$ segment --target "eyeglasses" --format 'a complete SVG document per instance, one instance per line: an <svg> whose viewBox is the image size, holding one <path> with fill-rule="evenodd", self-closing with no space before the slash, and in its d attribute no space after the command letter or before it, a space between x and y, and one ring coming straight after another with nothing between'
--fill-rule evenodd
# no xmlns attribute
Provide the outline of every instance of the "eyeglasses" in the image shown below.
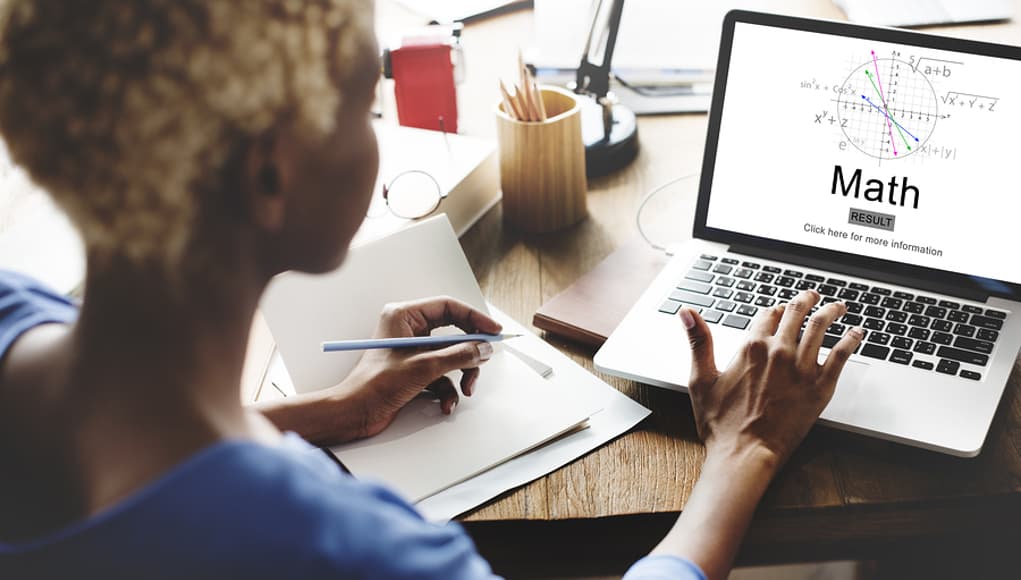
<svg viewBox="0 0 1021 580"><path fill-rule="evenodd" d="M423 170L408 170L398 174L382 187L382 194L383 204L372 203L366 217L379 217L388 211L398 217L408 219L418 219L429 215L435 211L447 195L433 176ZM386 210L378 207L385 204Z"/></svg>

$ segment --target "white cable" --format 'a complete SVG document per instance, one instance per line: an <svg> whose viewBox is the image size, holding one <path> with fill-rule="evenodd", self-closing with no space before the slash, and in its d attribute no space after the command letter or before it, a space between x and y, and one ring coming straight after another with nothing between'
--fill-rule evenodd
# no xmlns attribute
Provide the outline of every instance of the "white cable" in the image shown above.
<svg viewBox="0 0 1021 580"><path fill-rule="evenodd" d="M681 181L696 176L693 172L673 179L657 187L645 194L638 207L636 213L636 225L639 233L645 242L653 249L666 252L667 248L653 242L646 234L642 226L641 217L642 212L647 203L656 195L668 187Z"/></svg>

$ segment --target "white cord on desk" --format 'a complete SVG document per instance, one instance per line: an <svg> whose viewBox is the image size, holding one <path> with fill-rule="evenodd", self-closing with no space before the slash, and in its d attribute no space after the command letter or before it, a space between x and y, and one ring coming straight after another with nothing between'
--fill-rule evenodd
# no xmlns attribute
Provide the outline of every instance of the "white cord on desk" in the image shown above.
<svg viewBox="0 0 1021 580"><path fill-rule="evenodd" d="M636 225L639 233L645 242L652 248L667 253L667 248L653 242L646 234L642 226L641 219L641 215L644 208L651 199L663 190L681 181L696 176L693 172L673 179L657 187L645 194L638 207L636 213Z"/></svg>

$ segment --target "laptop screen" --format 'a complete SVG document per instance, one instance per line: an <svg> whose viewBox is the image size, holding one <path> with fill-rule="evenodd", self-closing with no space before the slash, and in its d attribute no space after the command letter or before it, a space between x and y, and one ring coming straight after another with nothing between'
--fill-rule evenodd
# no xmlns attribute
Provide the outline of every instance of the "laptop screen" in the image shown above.
<svg viewBox="0 0 1021 580"><path fill-rule="evenodd" d="M1021 129L1021 61L1016 60L736 21L722 107L705 225L709 228L1017 284L1021 282L1021 260L997 250L1021 244L1021 188L1018 184L1021 150L1014 141Z"/></svg>

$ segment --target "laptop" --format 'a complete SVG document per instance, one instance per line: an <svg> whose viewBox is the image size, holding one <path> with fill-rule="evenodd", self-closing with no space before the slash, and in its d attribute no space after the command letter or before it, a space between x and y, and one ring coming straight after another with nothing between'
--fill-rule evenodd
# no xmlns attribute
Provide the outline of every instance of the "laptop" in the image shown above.
<svg viewBox="0 0 1021 580"><path fill-rule="evenodd" d="M849 312L829 328L820 359L852 325L866 329L865 340L847 364L820 424L962 457L979 454L1021 345L1021 203L1015 181L1021 157L1011 140L1021 129L1021 49L912 32L733 10L725 17L691 243L682 245L595 356L595 366L605 373L684 392L690 371L690 351L677 312L684 304L698 308L713 330L717 366L725 369L743 342L750 322L763 309L790 300L804 289L816 289L826 302L845 300Z"/></svg>

